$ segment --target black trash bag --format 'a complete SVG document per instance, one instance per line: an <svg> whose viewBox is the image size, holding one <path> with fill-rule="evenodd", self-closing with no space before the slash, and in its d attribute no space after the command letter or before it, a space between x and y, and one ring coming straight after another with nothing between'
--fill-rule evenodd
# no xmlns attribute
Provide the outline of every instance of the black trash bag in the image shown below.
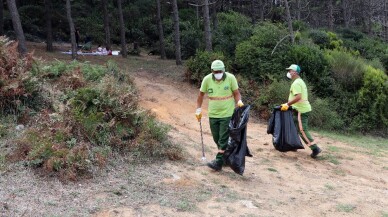
<svg viewBox="0 0 388 217"><path fill-rule="evenodd" d="M297 149L304 149L297 131L293 118L293 110L291 106L287 111L281 111L280 106L276 106L273 111L273 113L270 119L268 124L267 133L273 135L273 144L276 150L281 152L285 152Z"/></svg>
<svg viewBox="0 0 388 217"><path fill-rule="evenodd" d="M245 167L245 156L253 157L252 156L247 145L246 135L247 131L247 124L249 119L249 115L250 107L249 105L238 108L235 109L232 117L229 124L229 135L228 144L223 156L224 163L232 168L233 171L240 175L243 175Z"/></svg>

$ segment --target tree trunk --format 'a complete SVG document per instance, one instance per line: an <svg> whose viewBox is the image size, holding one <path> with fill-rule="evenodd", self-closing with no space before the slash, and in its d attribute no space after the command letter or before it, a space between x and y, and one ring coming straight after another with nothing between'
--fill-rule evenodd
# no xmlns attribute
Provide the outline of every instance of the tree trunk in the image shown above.
<svg viewBox="0 0 388 217"><path fill-rule="evenodd" d="M108 0L102 0L103 11L104 17L104 22L105 40L105 45L110 49L111 49L111 45L110 28L109 22L108 5Z"/></svg>
<svg viewBox="0 0 388 217"><path fill-rule="evenodd" d="M117 0L118 7L119 19L120 25L120 29L121 49L122 57L125 58L127 57L126 38L125 40L125 29L123 15L122 6L122 2L121 0Z"/></svg>
<svg viewBox="0 0 388 217"><path fill-rule="evenodd" d="M215 1L212 7L212 15L213 27L214 31L216 31L218 27L217 11L217 1Z"/></svg>
<svg viewBox="0 0 388 217"><path fill-rule="evenodd" d="M349 18L350 20L349 15L349 9L348 0L341 0L341 4L343 12L343 18L345 27L348 28L349 26L349 21L350 23Z"/></svg>
<svg viewBox="0 0 388 217"><path fill-rule="evenodd" d="M206 51L212 52L212 40L210 24L209 11L209 0L203 0L203 17L204 21L205 39Z"/></svg>
<svg viewBox="0 0 388 217"><path fill-rule="evenodd" d="M259 4L260 12L259 10L260 17L260 21L264 21L265 8L265 4L264 0L259 0Z"/></svg>
<svg viewBox="0 0 388 217"><path fill-rule="evenodd" d="M21 55L25 55L27 52L27 50L25 38L21 23L15 0L7 0L8 8L11 15L13 26L18 42L18 51L19 51Z"/></svg>
<svg viewBox="0 0 388 217"><path fill-rule="evenodd" d="M301 20L301 0L296 0L296 12L297 20Z"/></svg>
<svg viewBox="0 0 388 217"><path fill-rule="evenodd" d="M53 51L53 43L52 24L52 12L53 8L52 4L52 0L45 0L44 5L45 3L45 7L46 25L46 51L51 52Z"/></svg>
<svg viewBox="0 0 388 217"><path fill-rule="evenodd" d="M252 24L255 24L256 22L256 9L255 4L256 6L255 2L256 2L255 0L251 0L251 14Z"/></svg>
<svg viewBox="0 0 388 217"><path fill-rule="evenodd" d="M331 31L333 31L334 27L334 15L333 2L332 0L328 0L328 26Z"/></svg>
<svg viewBox="0 0 388 217"><path fill-rule="evenodd" d="M156 0L157 6L157 23L159 34L159 39L160 49L161 59L166 59L165 45L164 38L164 34L162 22L161 13L161 7L160 0Z"/></svg>
<svg viewBox="0 0 388 217"><path fill-rule="evenodd" d="M180 36L179 21L179 15L177 3L177 0L172 0L173 13L174 31L175 52L176 60L176 65L182 65L181 54Z"/></svg>
<svg viewBox="0 0 388 217"><path fill-rule="evenodd" d="M3 15L4 8L4 4L3 0L0 0L0 35L4 35L4 13Z"/></svg>
<svg viewBox="0 0 388 217"><path fill-rule="evenodd" d="M77 58L76 40L75 37L75 29L74 24L72 19L71 10L71 5L70 0L66 0L66 5L67 17L69 24L70 30L71 42L71 46L72 58L73 60Z"/></svg>
<svg viewBox="0 0 388 217"><path fill-rule="evenodd" d="M387 40L388 42L388 4L387 0L384 0L384 4L383 8L384 12L383 19L383 36L386 42Z"/></svg>
<svg viewBox="0 0 388 217"><path fill-rule="evenodd" d="M292 24L292 20L289 6L288 1L289 0L284 0L286 12L287 19L289 32L291 38L291 42L293 45L295 41L294 34Z"/></svg>

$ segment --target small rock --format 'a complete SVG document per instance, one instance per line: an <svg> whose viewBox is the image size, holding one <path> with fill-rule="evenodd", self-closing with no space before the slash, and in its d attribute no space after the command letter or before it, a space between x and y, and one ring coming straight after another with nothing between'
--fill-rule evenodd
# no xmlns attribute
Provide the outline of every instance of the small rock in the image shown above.
<svg viewBox="0 0 388 217"><path fill-rule="evenodd" d="M18 125L14 128L18 131L20 131L24 129L26 127L23 125Z"/></svg>

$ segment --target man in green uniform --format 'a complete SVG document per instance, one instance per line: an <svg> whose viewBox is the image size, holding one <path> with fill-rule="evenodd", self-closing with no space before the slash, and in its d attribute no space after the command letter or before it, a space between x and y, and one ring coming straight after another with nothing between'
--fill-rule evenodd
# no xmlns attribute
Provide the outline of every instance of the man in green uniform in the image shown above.
<svg viewBox="0 0 388 217"><path fill-rule="evenodd" d="M205 76L202 82L197 100L197 107L195 115L198 121L201 121L202 113L201 107L205 93L207 93L209 99L208 112L210 127L212 133L213 139L217 145L218 149L218 152L215 160L207 164L212 170L218 171L222 169L223 163L223 153L227 147L229 135L228 130L229 122L233 114L236 103L240 107L244 105L241 100L241 96L238 87L237 81L234 75L225 71L224 63L220 60L216 60L212 62L211 67L212 73Z"/></svg>
<svg viewBox="0 0 388 217"><path fill-rule="evenodd" d="M281 111L287 111L289 106L293 105L292 106L297 112L297 116L299 133L301 137L307 146L312 150L311 157L315 159L322 150L316 144L312 144L314 140L309 132L308 127L308 121L309 115L312 110L311 106L308 100L308 94L307 87L304 81L299 77L301 70L297 64L293 64L285 70L288 70L287 77L293 80L293 82L291 86L289 95L288 102L281 105Z"/></svg>

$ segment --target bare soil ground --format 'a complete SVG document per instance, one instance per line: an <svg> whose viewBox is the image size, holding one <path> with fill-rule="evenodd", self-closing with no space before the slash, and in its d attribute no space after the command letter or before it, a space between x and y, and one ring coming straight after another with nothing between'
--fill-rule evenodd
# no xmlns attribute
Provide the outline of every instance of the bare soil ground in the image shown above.
<svg viewBox="0 0 388 217"><path fill-rule="evenodd" d="M161 122L171 125L170 138L185 149L186 159L178 162L156 162L136 163L128 156L116 156L105 169L96 173L93 178L77 183L62 183L52 178L42 177L20 164L7 165L5 169L0 170L0 216L89 216L102 217L125 216L307 216L388 216L388 153L385 149L375 154L371 153L365 148L332 140L315 133L313 135L324 151L318 160L310 158L308 149L287 153L280 153L273 148L271 136L266 134L266 124L251 115L248 127L248 145L254 157L247 159L244 176L237 175L230 168L225 168L220 172L214 172L207 168L201 160L201 141L199 125L194 116L198 88L184 82L184 67L176 67L173 61L164 61L151 56L125 58L117 57L82 57L80 59L98 63L102 63L108 59L113 59L135 79L140 95L140 103L143 108L153 111ZM212 140L206 113L206 105L203 106L204 116L202 123L204 132L204 140L207 161L211 161L216 153L216 146ZM56 59L71 59L68 56L56 53L47 55L39 44L31 44L30 48L35 48L35 54L49 61ZM6 141L0 141L0 151L13 144Z"/></svg>

